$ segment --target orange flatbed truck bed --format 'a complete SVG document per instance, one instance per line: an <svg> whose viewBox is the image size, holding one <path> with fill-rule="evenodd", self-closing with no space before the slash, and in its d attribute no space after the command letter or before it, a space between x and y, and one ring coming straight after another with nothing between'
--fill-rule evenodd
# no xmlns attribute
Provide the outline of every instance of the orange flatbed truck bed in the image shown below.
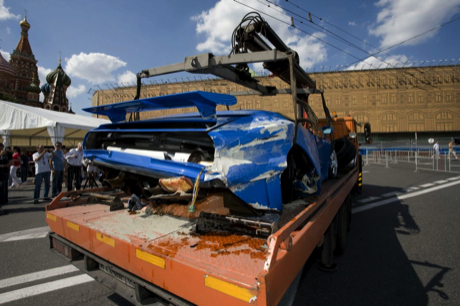
<svg viewBox="0 0 460 306"><path fill-rule="evenodd" d="M193 234L194 221L163 215L145 215L141 213L129 213L125 210L111 211L109 206L101 204L84 204L84 199L92 192L123 195L106 188L76 191L81 194L78 200L70 199L67 193L62 193L53 202L46 206L46 216L50 231L50 248L68 258L75 265L128 300L136 304L145 304L159 300L176 305L277 305L317 245L323 241L325 233L358 179L358 167L336 179L325 181L320 195L307 202L288 204L283 214L289 217L282 227L266 239L225 232L215 232L202 235ZM292 218L287 212L289 205L298 209Z"/></svg>

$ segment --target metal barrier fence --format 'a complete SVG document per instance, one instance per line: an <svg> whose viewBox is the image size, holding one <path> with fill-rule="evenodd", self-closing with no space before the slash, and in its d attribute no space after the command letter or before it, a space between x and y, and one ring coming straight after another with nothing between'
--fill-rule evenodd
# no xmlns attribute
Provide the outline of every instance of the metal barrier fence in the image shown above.
<svg viewBox="0 0 460 306"><path fill-rule="evenodd" d="M411 163L415 164L415 173L419 170L440 171L458 173L460 173L460 159L457 159L450 155L446 149L438 154L435 154L433 150L362 150L364 165L375 164L384 165L387 169L391 164L406 163Z"/></svg>

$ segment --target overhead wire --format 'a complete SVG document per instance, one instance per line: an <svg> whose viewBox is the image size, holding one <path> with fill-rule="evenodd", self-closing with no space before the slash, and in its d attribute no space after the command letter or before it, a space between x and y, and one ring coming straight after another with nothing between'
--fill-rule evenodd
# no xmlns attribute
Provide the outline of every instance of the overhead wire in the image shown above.
<svg viewBox="0 0 460 306"><path fill-rule="evenodd" d="M362 52L367 54L369 57L373 57L383 63L387 64L387 67L391 66L396 69L396 66L384 60L379 58L365 50L348 41L323 27L319 25L315 24L317 26L330 33L334 36L341 38L339 39L341 40L349 45L354 47ZM279 5L268 0L265 1L268 2L289 12L296 15L314 24L312 21L305 18ZM439 88L435 86L430 84L423 80L420 81L425 84L434 88L439 89ZM269 8L274 9L274 10L287 16L289 16L289 15L283 12L276 10L268 5ZM368 58L364 58L357 61L352 64L348 65L349 67L353 65L355 63L363 61L364 60ZM405 71L404 73L408 74L415 78L419 81L415 75ZM380 69L372 64L368 63L371 68L373 65L376 69ZM300 28L293 26L295 25L290 25L292 26L298 29ZM396 61L401 62L396 58L395 57ZM382 53L380 52L379 52L375 54L377 54ZM259 0L256 1L260 2Z"/></svg>
<svg viewBox="0 0 460 306"><path fill-rule="evenodd" d="M337 29L370 46L379 52L372 53L371 56L381 60L375 56L405 43L412 40L431 32L460 19L460 17L454 19L441 24L429 30L419 34L415 36L400 42L394 45L382 50L372 45L344 30L328 22L322 18L302 8L289 0L286 0L286 2L309 14L311 20L311 16L312 16L329 25ZM367 59L364 58L359 61L354 62L348 65L350 67L355 64L363 61ZM426 73L420 70L416 67L412 67L417 71L421 73ZM403 66L408 62L402 63L401 61L394 57L396 61L403 64ZM272 3L271 1L267 0L267 2ZM283 7L282 8L288 11L290 11ZM278 6L277 4L273 3L273 4ZM314 21L310 20L312 23ZM368 65L372 66L371 64ZM396 66L393 67L396 68Z"/></svg>

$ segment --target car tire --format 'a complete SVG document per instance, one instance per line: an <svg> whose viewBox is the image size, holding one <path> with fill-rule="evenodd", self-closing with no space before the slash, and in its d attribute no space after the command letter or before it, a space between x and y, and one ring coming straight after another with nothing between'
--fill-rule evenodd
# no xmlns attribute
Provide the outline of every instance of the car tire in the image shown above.
<svg viewBox="0 0 460 306"><path fill-rule="evenodd" d="M356 156L356 148L347 138L343 137L336 140L335 139L334 146L334 150L336 151L338 162L339 167L341 168L345 168Z"/></svg>
<svg viewBox="0 0 460 306"><path fill-rule="evenodd" d="M329 178L336 178L338 173L338 162L337 155L334 149L333 149L331 153L330 159L329 170Z"/></svg>

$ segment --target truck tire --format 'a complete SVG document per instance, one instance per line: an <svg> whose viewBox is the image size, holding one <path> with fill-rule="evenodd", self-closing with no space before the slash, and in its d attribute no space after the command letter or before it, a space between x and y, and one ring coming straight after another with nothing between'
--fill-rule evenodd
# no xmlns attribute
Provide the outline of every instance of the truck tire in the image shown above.
<svg viewBox="0 0 460 306"><path fill-rule="evenodd" d="M356 157L356 148L347 138L343 137L342 138L338 138L334 143L334 148L336 152L338 161L339 167L344 168Z"/></svg>
<svg viewBox="0 0 460 306"><path fill-rule="evenodd" d="M346 245L347 236L349 228L349 224L351 220L351 199L348 195L344 202L341 206L337 214L337 226L336 245L334 253L337 255L343 255Z"/></svg>

